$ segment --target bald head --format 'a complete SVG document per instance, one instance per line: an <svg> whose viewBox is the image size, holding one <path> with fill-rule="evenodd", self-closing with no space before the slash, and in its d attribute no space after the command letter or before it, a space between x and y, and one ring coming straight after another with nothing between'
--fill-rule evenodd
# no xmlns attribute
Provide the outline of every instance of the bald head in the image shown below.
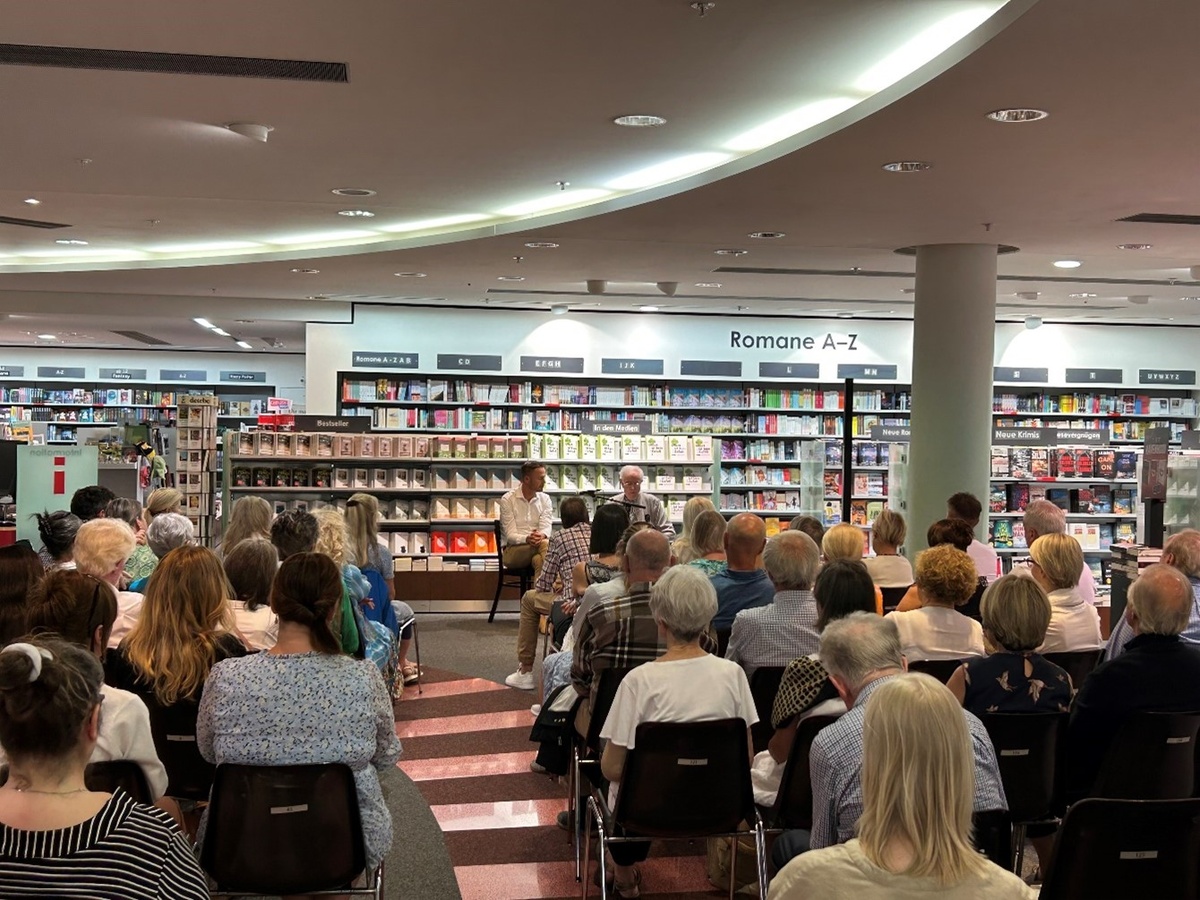
<svg viewBox="0 0 1200 900"><path fill-rule="evenodd" d="M1192 529L1186 529L1171 536L1164 544L1162 558L1163 562L1177 569L1189 578L1200 578L1200 531Z"/></svg>
<svg viewBox="0 0 1200 900"><path fill-rule="evenodd" d="M1048 500L1039 499L1029 503L1023 515L1023 523L1027 544L1031 544L1038 537L1049 534L1060 534L1066 531L1066 520L1064 510Z"/></svg>
<svg viewBox="0 0 1200 900"><path fill-rule="evenodd" d="M735 516L729 521L724 539L728 568L735 571L749 571L757 568L757 559L763 551L766 540L765 524L760 517L750 513L742 513Z"/></svg>
<svg viewBox="0 0 1200 900"><path fill-rule="evenodd" d="M670 545L665 535L653 529L644 529L631 537L626 544L624 559L627 583L656 581L670 565Z"/></svg>
<svg viewBox="0 0 1200 900"><path fill-rule="evenodd" d="M1130 589L1125 615L1136 634L1153 634L1169 636L1179 635L1188 625L1193 601L1193 594L1190 582L1177 568L1160 562L1143 570Z"/></svg>

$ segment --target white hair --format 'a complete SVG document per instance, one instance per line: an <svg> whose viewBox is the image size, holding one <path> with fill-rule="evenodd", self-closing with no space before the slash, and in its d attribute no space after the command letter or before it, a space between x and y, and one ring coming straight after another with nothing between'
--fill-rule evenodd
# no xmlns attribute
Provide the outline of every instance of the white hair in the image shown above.
<svg viewBox="0 0 1200 900"><path fill-rule="evenodd" d="M651 614L679 641L692 641L704 632L717 612L718 606L716 592L708 576L699 569L691 566L677 566L667 571L653 586L649 603Z"/></svg>
<svg viewBox="0 0 1200 900"><path fill-rule="evenodd" d="M638 477L644 479L644 472L640 466L634 465L625 465L620 470L618 476L619 480L624 480L627 474L636 473Z"/></svg>
<svg viewBox="0 0 1200 900"><path fill-rule="evenodd" d="M1066 514L1060 507L1047 500L1039 499L1029 503L1023 515L1023 522L1027 536L1031 529L1039 536L1043 535L1064 533L1066 529Z"/></svg>
<svg viewBox="0 0 1200 900"><path fill-rule="evenodd" d="M829 673L842 678L855 693L862 687L869 674L884 669L902 667L902 651L898 630L894 622L873 613L855 612L827 624L821 635L819 654L820 661Z"/></svg>
<svg viewBox="0 0 1200 900"><path fill-rule="evenodd" d="M810 590L815 580L819 566L820 550L810 536L802 532L788 530L775 535L767 541L763 554L763 565L773 584L780 590Z"/></svg>
<svg viewBox="0 0 1200 900"><path fill-rule="evenodd" d="M195 541L195 533L191 521L185 516L179 513L162 513L153 519L147 529L146 536L147 544L159 560L172 550Z"/></svg>

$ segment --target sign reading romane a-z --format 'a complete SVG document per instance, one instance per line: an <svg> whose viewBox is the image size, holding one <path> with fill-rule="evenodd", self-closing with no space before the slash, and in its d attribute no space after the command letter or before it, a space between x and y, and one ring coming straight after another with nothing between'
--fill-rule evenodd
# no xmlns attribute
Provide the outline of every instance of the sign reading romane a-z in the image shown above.
<svg viewBox="0 0 1200 900"><path fill-rule="evenodd" d="M858 334L854 333L839 335L829 332L820 337L814 335L760 334L730 330L730 347L742 349L809 350L843 350L854 351L858 350Z"/></svg>

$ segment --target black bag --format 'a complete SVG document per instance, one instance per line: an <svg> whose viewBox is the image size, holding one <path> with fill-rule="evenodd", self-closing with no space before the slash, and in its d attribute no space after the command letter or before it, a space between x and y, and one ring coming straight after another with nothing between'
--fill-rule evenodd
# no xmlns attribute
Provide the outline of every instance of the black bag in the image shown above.
<svg viewBox="0 0 1200 900"><path fill-rule="evenodd" d="M572 695L576 694L573 685L569 683L554 690L545 700L541 710L531 730L530 740L540 744L535 761L549 773L556 775L566 775L569 767L575 714L582 696L576 696L570 706L556 711L555 707L563 705L563 691L570 691Z"/></svg>

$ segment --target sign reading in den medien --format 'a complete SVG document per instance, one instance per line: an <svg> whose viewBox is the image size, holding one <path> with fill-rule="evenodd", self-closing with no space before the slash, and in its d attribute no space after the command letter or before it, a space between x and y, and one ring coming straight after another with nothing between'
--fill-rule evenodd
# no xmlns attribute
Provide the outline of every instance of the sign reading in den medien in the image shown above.
<svg viewBox="0 0 1200 900"><path fill-rule="evenodd" d="M653 423L648 420L610 421L598 421L586 420L580 423L582 434L609 434L613 435L636 434L653 434Z"/></svg>

